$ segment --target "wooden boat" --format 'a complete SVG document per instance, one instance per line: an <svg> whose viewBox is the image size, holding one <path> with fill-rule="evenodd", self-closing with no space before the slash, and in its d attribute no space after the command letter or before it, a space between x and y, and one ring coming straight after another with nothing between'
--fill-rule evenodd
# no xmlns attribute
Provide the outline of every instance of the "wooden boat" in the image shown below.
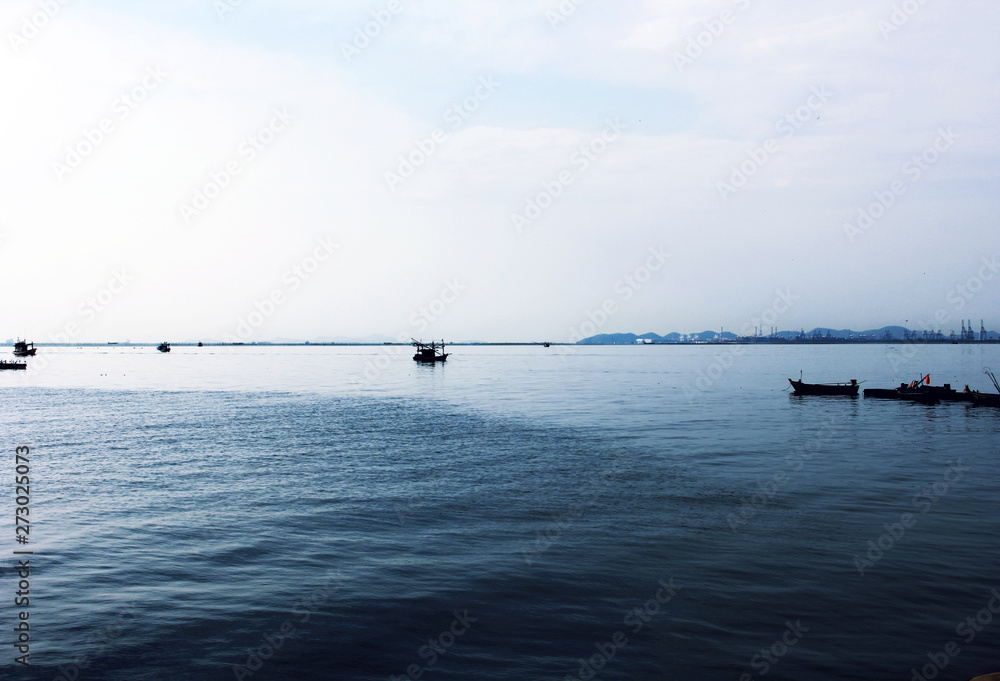
<svg viewBox="0 0 1000 681"><path fill-rule="evenodd" d="M858 396L859 385L856 379L851 379L850 383L832 383L814 384L806 383L800 380L788 379L793 389L793 394L798 395L839 395Z"/></svg>
<svg viewBox="0 0 1000 681"><path fill-rule="evenodd" d="M895 399L902 399L897 389L885 389L871 388L863 390L863 397L868 398Z"/></svg>
<svg viewBox="0 0 1000 681"><path fill-rule="evenodd" d="M997 390L997 394L983 393L977 391L971 393L972 400L975 405L986 406L1000 407L1000 384L991 370L987 368L983 370L991 380Z"/></svg>
<svg viewBox="0 0 1000 681"><path fill-rule="evenodd" d="M425 343L411 339L413 345L417 348L417 352L413 357L414 360L421 363L428 363L443 362L447 360L448 353L444 353L445 344L443 340L439 343L433 341L430 343Z"/></svg>
<svg viewBox="0 0 1000 681"><path fill-rule="evenodd" d="M951 384L945 384L941 386L933 386L929 384L930 378L929 374L922 378L909 384L901 383L898 388L890 389L865 389L863 393L865 398L893 399L920 402L926 404L934 404L940 401L971 401L971 393L958 392L951 388Z"/></svg>
<svg viewBox="0 0 1000 681"><path fill-rule="evenodd" d="M168 342L163 342L157 346L157 350L164 353L170 352L171 348Z"/></svg>
<svg viewBox="0 0 1000 681"><path fill-rule="evenodd" d="M972 401L971 393L966 385L966 391L960 392L953 389L949 383L938 386L930 385L930 377L929 374L916 381L911 382L908 386L901 385L898 390L903 396L910 397L932 396L938 400L942 401L959 402L968 402Z"/></svg>
<svg viewBox="0 0 1000 681"><path fill-rule="evenodd" d="M34 356L37 351L33 344L22 340L17 340L14 345L14 349L13 354L18 357Z"/></svg>
<svg viewBox="0 0 1000 681"><path fill-rule="evenodd" d="M884 399L890 399L919 402L926 404L934 404L940 401L938 396L933 393L909 390L905 384L901 384L900 388L890 389L864 389L863 396L867 399L873 398Z"/></svg>
<svg viewBox="0 0 1000 681"><path fill-rule="evenodd" d="M1000 394L995 394L975 392L972 395L972 402L977 405L982 406L1000 407Z"/></svg>
<svg viewBox="0 0 1000 681"><path fill-rule="evenodd" d="M0 370L26 370L26 363L24 362L9 361L5 360L0 360Z"/></svg>
<svg viewBox="0 0 1000 681"><path fill-rule="evenodd" d="M958 402L972 402L972 392L959 392L951 388L950 384L945 384L942 386L919 386L912 388L908 387L899 389L900 393L905 396L929 396L941 401Z"/></svg>

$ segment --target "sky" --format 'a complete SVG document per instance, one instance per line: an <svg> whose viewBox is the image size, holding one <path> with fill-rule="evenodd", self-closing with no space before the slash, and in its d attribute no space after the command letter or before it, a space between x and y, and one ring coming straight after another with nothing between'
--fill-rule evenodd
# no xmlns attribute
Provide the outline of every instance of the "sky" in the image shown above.
<svg viewBox="0 0 1000 681"><path fill-rule="evenodd" d="M444 338L450 340L570 342L595 333L778 329L909 327L958 331L961 318L1000 329L998 85L1000 5L983 0L617 0L4 0L0 13L0 339L20 336L43 342L321 339L335 337Z"/></svg>

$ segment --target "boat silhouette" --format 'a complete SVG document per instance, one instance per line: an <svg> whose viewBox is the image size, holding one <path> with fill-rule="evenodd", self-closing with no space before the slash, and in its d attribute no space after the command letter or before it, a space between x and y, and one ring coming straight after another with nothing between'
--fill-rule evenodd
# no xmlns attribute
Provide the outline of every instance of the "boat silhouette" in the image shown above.
<svg viewBox="0 0 1000 681"><path fill-rule="evenodd" d="M443 362L447 360L448 354L444 352L445 344L443 340L439 343L432 341L428 343L411 339L413 345L417 348L417 352L413 357L414 360L421 363L428 363Z"/></svg>

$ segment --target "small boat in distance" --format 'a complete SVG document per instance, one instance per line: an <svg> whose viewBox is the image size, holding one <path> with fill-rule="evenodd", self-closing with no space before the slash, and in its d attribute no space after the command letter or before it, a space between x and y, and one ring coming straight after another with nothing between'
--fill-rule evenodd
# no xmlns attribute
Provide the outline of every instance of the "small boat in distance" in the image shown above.
<svg viewBox="0 0 1000 681"><path fill-rule="evenodd" d="M167 342L163 342L157 346L157 350L161 352L166 353L171 351L170 344Z"/></svg>
<svg viewBox="0 0 1000 681"><path fill-rule="evenodd" d="M802 382L800 372L800 380L788 379L793 389L793 395L839 395L858 396L859 385L856 379L851 379L849 383L827 383L813 384Z"/></svg>
<svg viewBox="0 0 1000 681"><path fill-rule="evenodd" d="M13 354L18 357L34 356L37 351L33 344L19 339L15 342Z"/></svg>
<svg viewBox="0 0 1000 681"><path fill-rule="evenodd" d="M26 363L24 362L9 361L5 360L0 360L0 370L26 370Z"/></svg>
<svg viewBox="0 0 1000 681"><path fill-rule="evenodd" d="M447 360L448 353L444 353L445 344L443 340L439 343L433 341L430 343L425 343L411 339L413 345L417 348L417 352L413 357L414 360L421 363L428 363L443 362Z"/></svg>

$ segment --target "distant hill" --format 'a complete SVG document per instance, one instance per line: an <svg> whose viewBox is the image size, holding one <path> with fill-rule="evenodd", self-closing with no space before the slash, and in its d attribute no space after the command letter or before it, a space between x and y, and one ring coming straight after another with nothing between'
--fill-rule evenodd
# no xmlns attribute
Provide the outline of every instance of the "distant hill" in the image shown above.
<svg viewBox="0 0 1000 681"><path fill-rule="evenodd" d="M778 331L773 337L783 340L808 339L877 340L894 340L901 341L911 334L921 335L922 331L913 331L901 326L886 326L881 328L858 331L850 329L835 329L820 327L807 331ZM672 332L662 336L652 332L639 335L632 333L601 334L580 340L578 345L638 344L640 339L658 343L706 342L720 340L738 340L738 335L729 332L704 331L695 333L683 334ZM994 331L988 331L986 336L991 340L1000 340L1000 334ZM950 329L943 333L947 338L950 334ZM975 339L979 338L978 328L975 332ZM769 338L761 335L757 340ZM746 339L753 340L753 336Z"/></svg>
<svg viewBox="0 0 1000 681"><path fill-rule="evenodd" d="M577 344L637 344L639 339L650 340L654 343L670 343L687 342L708 341L720 338L720 333L713 331L705 331L691 334L680 334L675 332L662 336L652 332L638 335L632 333L602 334L583 339ZM729 332L722 332L721 338L727 340L735 340L738 336Z"/></svg>

